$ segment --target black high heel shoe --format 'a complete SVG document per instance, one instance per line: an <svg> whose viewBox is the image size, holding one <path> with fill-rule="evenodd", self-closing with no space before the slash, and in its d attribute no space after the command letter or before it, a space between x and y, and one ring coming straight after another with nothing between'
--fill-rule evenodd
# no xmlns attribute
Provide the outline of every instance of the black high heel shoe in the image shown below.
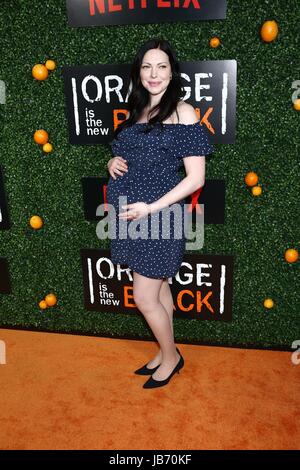
<svg viewBox="0 0 300 470"><path fill-rule="evenodd" d="M148 380L148 381L144 383L143 388L155 388L163 386L167 384L175 373L179 373L180 369L184 366L184 360L181 354L179 353L180 354L180 358L177 364L169 376L164 380L156 380L151 376Z"/></svg>
<svg viewBox="0 0 300 470"><path fill-rule="evenodd" d="M141 368L136 370L136 371L133 372L138 375L151 375L157 370L160 365L159 363L159 365L151 369L146 366L148 365L146 365ZM181 355L179 350L176 347L176 351Z"/></svg>

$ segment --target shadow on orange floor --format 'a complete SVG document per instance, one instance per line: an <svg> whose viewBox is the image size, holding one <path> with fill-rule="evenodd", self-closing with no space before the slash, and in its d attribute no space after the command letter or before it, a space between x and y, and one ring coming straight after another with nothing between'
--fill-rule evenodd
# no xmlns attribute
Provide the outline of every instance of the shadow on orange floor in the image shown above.
<svg viewBox="0 0 300 470"><path fill-rule="evenodd" d="M191 449L299 449L300 439L300 400L299 387L300 365L293 365L290 352L253 350L177 344L185 360L185 367L173 377L167 386L156 389L143 389L142 385L149 378L135 375L133 371L150 360L157 353L157 344L152 342L0 329L0 338L6 345L6 364L0 365L1 388L1 412L0 449L135 449Z"/></svg>

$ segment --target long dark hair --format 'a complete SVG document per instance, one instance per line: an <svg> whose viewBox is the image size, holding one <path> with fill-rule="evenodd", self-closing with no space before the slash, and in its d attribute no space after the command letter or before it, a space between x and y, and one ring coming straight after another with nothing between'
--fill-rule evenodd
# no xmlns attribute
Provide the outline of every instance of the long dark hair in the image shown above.
<svg viewBox="0 0 300 470"><path fill-rule="evenodd" d="M145 53L149 50L159 48L167 54L170 62L172 78L159 103L149 111L148 116L158 110L158 114L148 120L149 124L144 128L144 132L148 132L159 122L163 129L162 122L168 118L175 110L178 117L177 108L177 104L184 94L182 80L180 74L180 66L175 54L168 41L161 38L154 38L149 40L141 46L136 55L131 66L129 81L131 82L132 86L128 100L128 110L130 113L130 117L119 124L114 133L115 138L121 130L136 123L142 114L144 109L149 103L149 92L144 87L141 82L140 75L141 66Z"/></svg>

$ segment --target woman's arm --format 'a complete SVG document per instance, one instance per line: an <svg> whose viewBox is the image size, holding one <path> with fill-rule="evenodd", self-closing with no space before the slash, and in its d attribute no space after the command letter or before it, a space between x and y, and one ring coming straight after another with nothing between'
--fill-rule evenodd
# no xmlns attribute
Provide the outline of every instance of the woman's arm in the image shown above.
<svg viewBox="0 0 300 470"><path fill-rule="evenodd" d="M175 203L187 197L205 184L205 156L199 157L189 156L183 158L185 168L186 176L180 183L162 197L152 203L148 204L149 212L151 214ZM186 103L180 106L180 121L184 124L193 124L199 121L198 120L192 105Z"/></svg>
<svg viewBox="0 0 300 470"><path fill-rule="evenodd" d="M185 198L190 195L194 192L200 187L204 186L204 170L201 171L200 166L203 167L203 163L206 157L201 157L201 166L198 157L196 162L190 162L188 166L192 169L192 173L187 176L177 185L174 188L159 199L149 204L148 203L149 212L150 214L154 212L158 211L179 201ZM186 157L189 158L195 158L193 157Z"/></svg>

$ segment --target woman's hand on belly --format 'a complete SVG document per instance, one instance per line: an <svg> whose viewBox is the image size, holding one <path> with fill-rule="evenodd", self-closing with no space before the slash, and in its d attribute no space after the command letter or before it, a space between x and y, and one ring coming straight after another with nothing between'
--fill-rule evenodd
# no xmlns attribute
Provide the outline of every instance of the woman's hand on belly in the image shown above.
<svg viewBox="0 0 300 470"><path fill-rule="evenodd" d="M127 160L122 157L118 156L116 156L109 160L108 164L107 165L109 173L115 181L116 177L115 174L119 175L124 176L122 172L128 172Z"/></svg>
<svg viewBox="0 0 300 470"><path fill-rule="evenodd" d="M122 206L122 209L125 209L125 211L119 213L119 218L124 220L128 220L132 219L137 220L148 215L150 211L150 209L149 204L148 204L144 202L135 202L137 203L126 204Z"/></svg>

